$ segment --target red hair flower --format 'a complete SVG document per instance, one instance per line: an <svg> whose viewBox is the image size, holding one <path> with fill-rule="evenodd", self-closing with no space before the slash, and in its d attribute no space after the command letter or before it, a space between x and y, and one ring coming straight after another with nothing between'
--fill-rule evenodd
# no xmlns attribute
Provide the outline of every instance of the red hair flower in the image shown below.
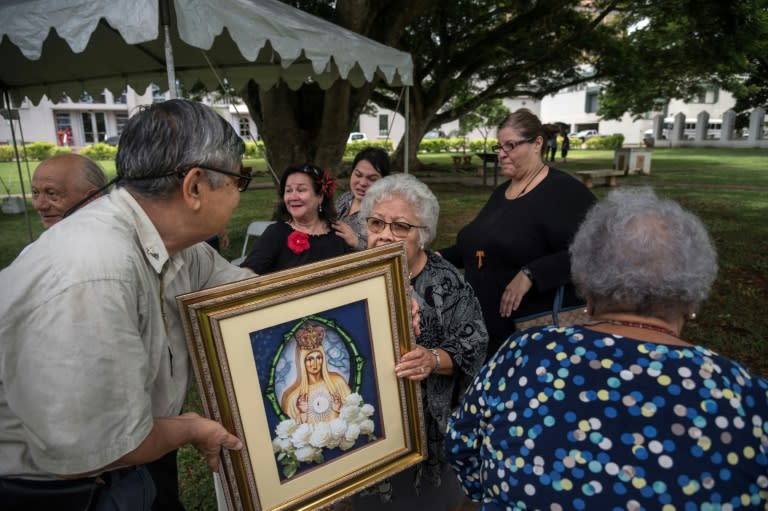
<svg viewBox="0 0 768 511"><path fill-rule="evenodd" d="M337 181L335 177L331 176L328 170L324 171L320 180L321 192L324 196L329 197L333 197L337 185Z"/></svg>
<svg viewBox="0 0 768 511"><path fill-rule="evenodd" d="M303 232L294 230L287 238L287 246L293 253L298 254L302 253L310 248L309 238L308 234Z"/></svg>

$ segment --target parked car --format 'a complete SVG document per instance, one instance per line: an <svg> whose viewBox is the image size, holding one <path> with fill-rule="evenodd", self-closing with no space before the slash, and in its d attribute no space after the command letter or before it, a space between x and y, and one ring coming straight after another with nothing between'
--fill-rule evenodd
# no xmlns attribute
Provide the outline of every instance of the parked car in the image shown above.
<svg viewBox="0 0 768 511"><path fill-rule="evenodd" d="M446 133L441 130L432 130L428 132L423 136L423 139L448 138L447 137Z"/></svg>
<svg viewBox="0 0 768 511"><path fill-rule="evenodd" d="M599 135L598 131L593 129L587 129L589 130L584 130L577 132L572 136L579 139L583 142L590 138L594 137Z"/></svg>
<svg viewBox="0 0 768 511"><path fill-rule="evenodd" d="M347 143L359 141L363 141L368 140L368 138L366 134L361 132L351 132L348 138Z"/></svg>

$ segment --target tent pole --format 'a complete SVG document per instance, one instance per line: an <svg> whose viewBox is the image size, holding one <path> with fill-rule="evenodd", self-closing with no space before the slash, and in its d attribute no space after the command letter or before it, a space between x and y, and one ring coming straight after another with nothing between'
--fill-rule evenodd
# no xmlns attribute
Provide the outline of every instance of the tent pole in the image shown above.
<svg viewBox="0 0 768 511"><path fill-rule="evenodd" d="M164 34L164 42L166 65L170 99L178 98L177 93L173 52L171 43L170 22L170 9L169 0L159 0L160 16Z"/></svg>
<svg viewBox="0 0 768 511"><path fill-rule="evenodd" d="M407 174L409 173L409 109L409 91L410 87L406 85L405 90L405 103L404 107L405 119L405 128L404 133L405 141L403 155L404 153L404 173Z"/></svg>
<svg viewBox="0 0 768 511"><path fill-rule="evenodd" d="M7 110L7 118L8 118L11 131L14 150L17 166L20 186L22 197L23 205L22 209L25 217L25 221L27 229L29 242L33 241L30 218L27 209L26 196L21 165L13 119L13 115L11 109L11 101L7 89L3 89L3 95Z"/></svg>

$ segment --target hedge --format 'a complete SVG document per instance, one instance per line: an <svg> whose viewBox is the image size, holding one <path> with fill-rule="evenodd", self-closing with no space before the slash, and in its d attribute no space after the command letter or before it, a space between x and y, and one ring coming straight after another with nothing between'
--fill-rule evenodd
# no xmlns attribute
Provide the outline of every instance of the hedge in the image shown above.
<svg viewBox="0 0 768 511"><path fill-rule="evenodd" d="M114 160L117 152L117 147L102 143L96 143L92 145L84 147L79 151L81 155L91 158L92 160L101 161Z"/></svg>
<svg viewBox="0 0 768 511"><path fill-rule="evenodd" d="M586 149L618 149L622 147L624 142L624 136L621 134L612 134L614 135L602 136L596 136L588 139L585 143Z"/></svg>
<svg viewBox="0 0 768 511"><path fill-rule="evenodd" d="M59 147L47 142L35 142L19 148L21 158L24 158L24 148L26 148L26 154L28 159L41 161L55 155L72 152L71 147ZM9 162L15 160L15 153L12 145L6 144L0 146L0 162Z"/></svg>
<svg viewBox="0 0 768 511"><path fill-rule="evenodd" d="M391 140L388 139L384 140L361 140L347 143L344 154L347 157L353 157L362 150L367 147L377 147L383 149L390 155L393 151L393 145Z"/></svg>

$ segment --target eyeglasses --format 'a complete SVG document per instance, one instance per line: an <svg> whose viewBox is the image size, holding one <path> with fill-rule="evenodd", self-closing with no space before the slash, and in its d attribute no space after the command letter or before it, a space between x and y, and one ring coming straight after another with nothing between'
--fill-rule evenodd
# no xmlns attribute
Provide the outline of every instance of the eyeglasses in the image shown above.
<svg viewBox="0 0 768 511"><path fill-rule="evenodd" d="M238 191L242 192L246 191L249 185L252 178L250 168L242 167L239 173L224 170L206 166L199 165L198 167L205 170L222 174L230 176L237 177L237 185Z"/></svg>
<svg viewBox="0 0 768 511"><path fill-rule="evenodd" d="M395 237L401 238L405 238L413 228L426 228L426 226L414 225L404 222L387 222L378 218L372 217L366 218L368 230L373 233L379 233L383 231L387 225L389 226L392 233Z"/></svg>
<svg viewBox="0 0 768 511"><path fill-rule="evenodd" d="M506 153L513 151L517 147L524 144L533 142L535 140L535 136L530 138L524 139L517 141L507 141L500 145L495 145L491 148L495 152L503 151Z"/></svg>

